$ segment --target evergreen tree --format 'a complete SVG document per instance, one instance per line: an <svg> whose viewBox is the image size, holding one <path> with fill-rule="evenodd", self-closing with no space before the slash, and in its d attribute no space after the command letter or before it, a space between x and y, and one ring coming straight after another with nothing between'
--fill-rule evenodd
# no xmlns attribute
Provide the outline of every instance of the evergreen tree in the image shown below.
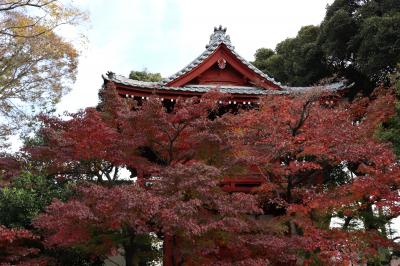
<svg viewBox="0 0 400 266"><path fill-rule="evenodd" d="M319 26L308 26L302 27L298 34L295 38L289 38L278 44L275 51L263 48L257 50L254 65L283 83L294 86L303 86L315 83L330 74L321 49L317 44L317 40L319 35Z"/></svg>
<svg viewBox="0 0 400 266"><path fill-rule="evenodd" d="M327 7L326 15L320 26L309 26L303 27L295 38L288 38L277 45L275 51L263 48L256 51L254 64L263 71L285 84L295 86L301 86L313 84L324 78L334 75L338 75L356 83L356 88L367 94L371 93L376 84L389 81L388 76L396 70L396 65L400 60L400 1L394 0L337 0Z"/></svg>
<svg viewBox="0 0 400 266"><path fill-rule="evenodd" d="M145 69L141 71L131 71L129 75L129 78L132 79L142 81L157 82L162 80L162 77L160 73L152 73L150 72L146 69Z"/></svg>

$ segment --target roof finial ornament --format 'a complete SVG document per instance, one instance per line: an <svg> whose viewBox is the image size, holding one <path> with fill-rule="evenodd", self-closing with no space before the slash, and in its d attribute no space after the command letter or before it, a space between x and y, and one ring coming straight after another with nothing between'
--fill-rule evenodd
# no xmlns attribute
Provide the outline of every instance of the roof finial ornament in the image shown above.
<svg viewBox="0 0 400 266"><path fill-rule="evenodd" d="M115 73L111 71L109 71L105 74L107 75L109 79L114 79L115 77Z"/></svg>
<svg viewBox="0 0 400 266"><path fill-rule="evenodd" d="M222 27L222 25L219 25L219 27L214 27L214 31L212 35L210 37L210 41L208 45L206 47L207 49L214 44L224 42L224 43L229 45L231 44L229 35L226 35L227 28Z"/></svg>
<svg viewBox="0 0 400 266"><path fill-rule="evenodd" d="M219 25L218 29L217 27L214 27L214 34L217 30L218 31L226 33L227 28L226 27L224 28L223 29L222 25Z"/></svg>

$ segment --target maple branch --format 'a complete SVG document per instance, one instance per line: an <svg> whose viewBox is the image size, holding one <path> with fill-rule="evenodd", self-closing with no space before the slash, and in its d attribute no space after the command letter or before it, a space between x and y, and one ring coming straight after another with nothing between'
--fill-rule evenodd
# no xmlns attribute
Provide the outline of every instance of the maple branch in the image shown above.
<svg viewBox="0 0 400 266"><path fill-rule="evenodd" d="M100 172L105 175L108 181L111 182L114 180L112 176L111 178L110 172L111 173L114 167L112 164L111 165L104 167L106 168L100 169Z"/></svg>
<svg viewBox="0 0 400 266"><path fill-rule="evenodd" d="M310 105L315 101L313 100L315 99L311 98L305 102L302 107L302 112L301 110L300 118L294 126L291 126L289 123L289 128L290 126L292 136L295 137L298 133L299 129L303 126L309 115L309 109Z"/></svg>
<svg viewBox="0 0 400 266"><path fill-rule="evenodd" d="M0 30L0 35L3 35L16 38L34 38L39 37L47 33L52 32L57 28L60 26L65 25L71 24L73 21L73 19L66 21L58 23L45 30L43 30L35 34L29 35L27 35L12 33L6 31L9 30L19 28L25 28L34 27L38 24L40 19L38 21L30 25L19 26L11 27L6 28L2 30Z"/></svg>
<svg viewBox="0 0 400 266"><path fill-rule="evenodd" d="M112 180L115 181L118 179L119 175L118 176L119 171L119 167L115 166L114 173Z"/></svg>
<svg viewBox="0 0 400 266"><path fill-rule="evenodd" d="M342 230L347 230L349 226L351 221L353 218L352 216L347 216L345 219L345 221L342 228L344 229Z"/></svg>
<svg viewBox="0 0 400 266"><path fill-rule="evenodd" d="M179 124L183 126L178 126L176 127L173 125L174 128L176 128L176 130L172 137L168 133L167 135L169 139L168 148L167 150L169 158L168 160L168 164L171 164L172 160L173 162L174 154L173 155L174 148L174 144L175 142L183 131L189 124L189 122L184 122L186 123Z"/></svg>

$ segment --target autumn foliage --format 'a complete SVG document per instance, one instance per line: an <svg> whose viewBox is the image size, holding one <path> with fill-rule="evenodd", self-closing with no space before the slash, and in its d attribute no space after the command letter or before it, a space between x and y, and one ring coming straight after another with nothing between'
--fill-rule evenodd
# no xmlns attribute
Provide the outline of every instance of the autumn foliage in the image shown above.
<svg viewBox="0 0 400 266"><path fill-rule="evenodd" d="M97 257L115 253L122 246L127 264L132 265L140 249L137 245L140 237L150 235L164 242L164 265L283 265L310 264L341 265L347 262L359 263L373 260L384 250L398 249L388 230L387 224L399 215L399 198L400 168L389 144L378 142L371 133L382 117L389 117L393 107L390 94L365 107L362 100L350 104L343 101L332 101L332 96L319 91L299 95L266 97L255 109L231 114L228 107L216 104L230 97L213 91L200 98L178 99L173 110L166 111L161 101L155 96L140 104L118 96L113 85L109 85L100 92L101 102L97 108L89 108L65 120L53 117L42 117L43 126L36 140L25 147L24 160L19 162L23 167L25 160L50 178L75 181L75 195L67 202L56 200L34 222L35 227L43 234L45 247L77 247ZM263 185L247 189L248 193L227 192L222 184L228 180L233 182L251 178L259 180Z"/></svg>
<svg viewBox="0 0 400 266"><path fill-rule="evenodd" d="M10 229L0 225L0 266L15 265L47 265L47 260L43 258L44 259L33 259L29 257L36 254L40 251L38 248L33 248L29 245L29 241L35 241L39 238L27 230L21 229Z"/></svg>

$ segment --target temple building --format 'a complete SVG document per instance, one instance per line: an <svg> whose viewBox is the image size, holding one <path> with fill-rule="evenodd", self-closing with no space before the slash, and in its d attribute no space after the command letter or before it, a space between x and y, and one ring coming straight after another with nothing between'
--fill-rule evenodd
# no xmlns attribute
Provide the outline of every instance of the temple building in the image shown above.
<svg viewBox="0 0 400 266"><path fill-rule="evenodd" d="M140 103L154 96L163 101L163 105L172 110L174 104L179 98L183 99L187 98L198 97L211 90L217 90L221 92L230 94L230 99L223 103L227 110L233 110L241 108L250 108L257 105L263 96L270 95L281 96L307 92L318 88L329 93L319 99L326 104L331 104L342 97L349 87L343 82L334 83L322 86L304 87L291 87L285 86L268 76L238 54L231 43L230 36L226 34L226 28L220 27L215 27L205 51L187 66L175 74L158 82L149 82L130 79L112 72L103 75L104 86L113 81L119 96L136 100ZM262 184L263 178L256 175L252 176L247 175L243 177L228 178L221 182L221 187L228 192L250 192Z"/></svg>
<svg viewBox="0 0 400 266"><path fill-rule="evenodd" d="M118 93L121 97L135 99L140 103L154 96L163 102L164 106L172 107L179 98L183 99L198 97L211 90L217 90L223 93L227 93L232 96L223 104L235 108L251 107L257 105L264 96L271 95L281 96L307 92L317 87L331 95L340 95L350 87L343 82L334 83L322 86L306 87L289 87L283 85L264 73L238 54L231 43L230 36L226 34L226 28L220 27L215 27L205 51L187 66L175 74L158 82L148 82L135 80L110 72L103 76L104 86L111 82L115 84ZM261 185L265 179L258 174L248 174L244 176L227 177L219 184L225 192L250 192ZM175 265L175 259L180 255L173 253L179 250L179 241L175 240L170 236L164 236L164 265ZM328 97L321 100L332 100Z"/></svg>
<svg viewBox="0 0 400 266"><path fill-rule="evenodd" d="M116 86L118 92L122 97L133 98L140 101L148 99L149 96L155 95L163 101L172 103L179 98L190 98L196 96L200 96L208 91L216 89L224 93L230 93L233 100L225 104L240 105L252 105L258 102L262 96L269 95L285 95L293 93L304 92L314 88L315 87L292 87L284 86L257 68L238 54L231 43L230 36L226 34L226 28L220 27L215 27L205 51L187 66L175 74L159 82L149 82L134 80L109 72L103 76L105 86L109 82L113 82ZM340 91L346 89L345 83L341 82L320 87L328 91Z"/></svg>

